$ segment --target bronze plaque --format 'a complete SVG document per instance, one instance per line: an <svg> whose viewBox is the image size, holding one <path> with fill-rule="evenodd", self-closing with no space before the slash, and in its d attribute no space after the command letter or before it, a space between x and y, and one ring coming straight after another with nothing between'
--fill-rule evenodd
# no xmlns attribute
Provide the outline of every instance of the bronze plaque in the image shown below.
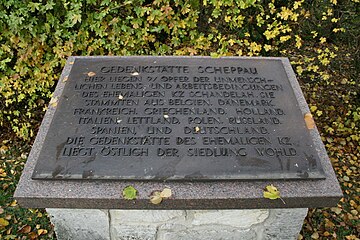
<svg viewBox="0 0 360 240"><path fill-rule="evenodd" d="M39 156L32 179L100 179L123 180L209 180L310 179L320 179L325 178L317 151L314 147L310 134L312 130L307 128L291 81L280 59L181 57L78 57L73 64L60 97L53 105L56 109Z"/></svg>

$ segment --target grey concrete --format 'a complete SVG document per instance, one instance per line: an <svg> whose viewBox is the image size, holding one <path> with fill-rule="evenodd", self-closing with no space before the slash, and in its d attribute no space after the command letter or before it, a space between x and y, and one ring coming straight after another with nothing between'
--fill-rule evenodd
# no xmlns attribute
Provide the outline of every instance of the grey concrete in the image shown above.
<svg viewBox="0 0 360 240"><path fill-rule="evenodd" d="M301 230L305 218L307 214L307 208L299 208L297 209L274 209L270 210L270 215L264 225L264 230L263 234L258 236L261 239L271 240L275 239L288 240L292 240L297 239L298 235Z"/></svg>
<svg viewBox="0 0 360 240"><path fill-rule="evenodd" d="M85 209L47 209L51 218L52 223L54 223L58 240L86 240L90 239L107 240L194 240L242 240L271 240L275 239L288 240L296 240L307 212L306 208L301 209L267 209L245 210L128 210L107 210Z"/></svg>
<svg viewBox="0 0 360 240"><path fill-rule="evenodd" d="M49 209L48 207L47 211L51 221L55 228L56 235L58 240L110 240L109 223L108 210L90 209L85 210L81 209Z"/></svg>

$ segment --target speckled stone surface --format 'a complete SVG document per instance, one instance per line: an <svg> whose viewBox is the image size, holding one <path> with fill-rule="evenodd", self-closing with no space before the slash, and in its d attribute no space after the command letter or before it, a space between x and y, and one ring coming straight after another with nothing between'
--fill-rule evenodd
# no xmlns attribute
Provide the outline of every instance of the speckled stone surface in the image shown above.
<svg viewBox="0 0 360 240"><path fill-rule="evenodd" d="M119 181L83 180L79 181L73 180L58 180L54 181L44 180L32 180L31 177L38 157L50 124L53 118L55 107L49 106L28 159L14 196L22 207L39 208L81 208L104 209L248 209L263 208L303 208L335 206L342 196L341 190L323 144L316 128L310 131L323 168L327 178L323 180L294 180L238 181L232 180L226 181L190 182L192 181L166 182L140 181ZM270 61L282 61L286 72L293 88L301 109L305 115L309 110L293 71L287 58L265 58ZM63 71L53 97L58 99L61 95L69 73L76 58L89 58L87 57L70 57ZM173 194L171 198L165 200L157 206L149 202L149 197L154 190L160 190L167 186L172 189ZM270 184L276 186L280 191L285 204L280 200L271 200L263 198L263 189ZM138 198L132 202L122 198L122 189L129 185L135 187L138 191Z"/></svg>

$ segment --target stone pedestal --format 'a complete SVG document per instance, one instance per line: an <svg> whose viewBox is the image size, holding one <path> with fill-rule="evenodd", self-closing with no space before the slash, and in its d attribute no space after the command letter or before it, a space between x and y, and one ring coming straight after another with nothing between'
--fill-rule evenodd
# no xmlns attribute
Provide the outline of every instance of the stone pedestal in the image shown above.
<svg viewBox="0 0 360 240"><path fill-rule="evenodd" d="M307 208L279 209L231 210L121 210L79 209L61 209L47 208L51 220L55 227L56 234L59 240L86 240L88 239L105 240L190 240L227 239L225 240L254 239L258 240L267 239L271 240L274 239L296 239L300 231L307 212Z"/></svg>
<svg viewBox="0 0 360 240"><path fill-rule="evenodd" d="M208 57L105 57L70 57L62 73L47 112L44 118L16 189L14 197L22 207L35 208L47 208L59 239L122 239L126 240L221 239L295 239L302 225L307 208L336 206L342 195L340 187L317 129L311 121L311 115L288 58L265 58L227 57L214 60ZM129 141L125 147L132 150L141 145L149 156L131 156L120 151L123 144L112 142L90 142L91 136L104 137L122 135L117 133L110 134L111 127L126 126L117 124L133 123L136 129L130 137L154 134L142 123L131 119L148 115L144 101L126 91L111 84L114 79L109 75L120 76L120 81L134 79L143 85L134 85L134 91L139 87L150 87L149 83L163 84L160 77L175 76L177 80L187 78L192 85L200 79L219 88L224 88L215 81L215 77L242 77L238 79L254 79L247 73L231 73L228 71L240 71L246 66L256 68L258 83L254 85L256 89L249 93L249 102L254 101L255 107L273 107L268 112L280 118L275 121L261 121L267 131L253 130L249 136L257 136L258 142L229 144L222 140L216 145L206 145L203 136L228 138L231 134L204 133L198 131L208 124L189 123L189 112L161 112L171 105L158 106L157 119L178 116L179 126L163 120L158 123L175 131L170 134L159 130L162 136L170 136L167 143L145 144ZM257 127L251 121L242 123L234 120L244 110L231 108L218 104L222 97L208 101L209 112L199 111L194 116L202 115L219 127L223 125ZM104 97L118 104L116 100L134 100L136 104L127 106L135 108L128 115L120 111L123 107L87 106L86 98L97 100L99 86L114 93L110 97L101 90L99 99ZM182 73L156 75L139 66L151 66L163 66L182 67ZM164 95L169 100L176 97L179 101L192 96L189 89L179 87L186 97L178 96L177 85L183 82L172 82ZM151 194L169 187L172 193L171 197L156 205L149 201ZM282 200L278 199L273 200L263 197L264 188L272 184L280 191ZM137 190L136 200L128 200L122 193L129 185ZM217 147L231 149L222 156L207 156L207 149L213 150ZM115 117L121 117L111 124L97 124L96 116L115 121ZM93 122L83 123L79 116L95 117ZM136 72L117 73L125 66L131 70L136 66ZM100 133L92 129L98 125L107 129ZM188 126L194 127L194 133L187 133L184 128ZM209 110L218 107L223 110L218 112ZM241 85L234 85L234 89L241 90ZM185 109L195 107L179 104ZM242 130L235 136L243 138ZM182 137L179 142L173 137ZM189 142L184 145L184 136ZM116 149L107 152L108 147ZM212 71L205 74L204 69ZM261 146L269 150L256 148ZM175 92L173 97L168 92ZM193 149L199 152L194 155Z"/></svg>

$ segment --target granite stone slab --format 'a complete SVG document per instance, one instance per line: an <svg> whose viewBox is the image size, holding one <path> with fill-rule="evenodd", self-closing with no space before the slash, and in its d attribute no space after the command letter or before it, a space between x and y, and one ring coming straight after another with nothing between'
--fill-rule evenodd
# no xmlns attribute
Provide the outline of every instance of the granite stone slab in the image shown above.
<svg viewBox="0 0 360 240"><path fill-rule="evenodd" d="M14 196L22 206L28 207L67 208L98 208L121 209L220 209L273 208L300 208L334 206L342 196L341 190L318 132L316 128L308 130L312 147L317 154L319 162L323 170L322 177L317 179L270 179L246 181L234 179L230 180L218 179L214 181L194 181L187 179L180 181L163 181L125 180L121 179L115 180L88 179L78 180L73 179L67 180L57 179L52 181L41 179L31 179L38 158L45 143L49 128L54 119L56 104L50 104L28 159ZM226 57L218 60L225 59L229 60L244 59L263 61L264 63L281 62L294 93L297 103L302 115L307 114L309 110L288 59L284 58L266 58ZM156 57L70 57L63 71L54 94L55 101L61 98L74 62L89 59L101 59L108 61L121 59L126 60L143 59L156 60ZM174 195L157 206L150 203L149 197L153 191L162 189L167 186L172 189ZM279 200L271 200L263 198L263 190L268 184L272 184L279 189L286 205ZM122 189L130 185L138 189L138 198L133 201L128 201L122 198ZM168 59L172 61L191 59L187 57L161 57L161 59ZM212 58L204 57L190 57L194 59L208 61Z"/></svg>
<svg viewBox="0 0 360 240"><path fill-rule="evenodd" d="M76 60L68 77L61 96L57 99L56 109L34 170L33 179L59 179L146 180L166 181L185 180L254 180L277 179L320 179L325 177L308 129L282 62L250 59L176 58L148 57L138 58L101 59L97 58Z"/></svg>

